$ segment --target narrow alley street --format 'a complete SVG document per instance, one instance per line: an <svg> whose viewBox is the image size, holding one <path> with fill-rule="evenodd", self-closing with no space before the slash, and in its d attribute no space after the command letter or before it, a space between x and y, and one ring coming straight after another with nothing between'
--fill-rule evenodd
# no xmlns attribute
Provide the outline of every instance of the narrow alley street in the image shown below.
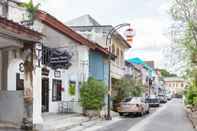
<svg viewBox="0 0 197 131"><path fill-rule="evenodd" d="M150 114L142 117L132 117L134 116L128 117L121 117L121 120L105 126L105 124L99 123L93 125L89 127L82 127L84 126L74 128L70 130L75 131L123 131L194 131L194 130L191 124L186 115L184 108L183 103L181 99L173 99L166 104L161 106L160 108L154 110L152 109Z"/></svg>
<svg viewBox="0 0 197 131"><path fill-rule="evenodd" d="M0 131L197 131L197 0L125 0L86 0L86 1L74 0L0 0Z"/></svg>
<svg viewBox="0 0 197 131"><path fill-rule="evenodd" d="M131 131L169 131L194 131L191 124L186 115L182 101L183 100L175 99L174 99L159 110L154 114L148 118L142 121L141 123L137 124L128 131Z"/></svg>

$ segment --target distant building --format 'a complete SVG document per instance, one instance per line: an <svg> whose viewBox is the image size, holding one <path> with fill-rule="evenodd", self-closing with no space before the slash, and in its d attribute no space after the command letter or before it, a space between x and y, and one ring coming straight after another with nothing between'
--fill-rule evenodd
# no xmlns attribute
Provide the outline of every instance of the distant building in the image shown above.
<svg viewBox="0 0 197 131"><path fill-rule="evenodd" d="M152 68L155 69L155 65L154 61L144 61L145 63L146 64Z"/></svg>
<svg viewBox="0 0 197 131"><path fill-rule="evenodd" d="M97 43L102 47L106 49L108 49L110 45L106 45L106 38L108 34L113 28L113 26L111 25L101 25L89 15L85 15L80 17L79 17L72 20L66 23L68 25L74 30L90 40ZM115 57L115 59L111 61L111 71L110 69L111 74L111 78L112 90L116 82L117 81L121 79L121 78L125 76L125 66L124 55L125 51L129 49L132 46L117 32L115 32L112 37L111 40L111 52Z"/></svg>
<svg viewBox="0 0 197 131"><path fill-rule="evenodd" d="M164 79L164 86L167 87L165 88L169 90L174 94L175 94L183 92L186 87L187 83L183 78L177 77L167 77L165 78Z"/></svg>

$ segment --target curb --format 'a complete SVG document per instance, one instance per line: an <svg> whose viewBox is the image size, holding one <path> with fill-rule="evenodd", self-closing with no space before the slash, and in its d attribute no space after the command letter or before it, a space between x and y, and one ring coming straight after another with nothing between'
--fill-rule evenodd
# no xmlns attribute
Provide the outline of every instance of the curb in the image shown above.
<svg viewBox="0 0 197 131"><path fill-rule="evenodd" d="M192 125L192 127L193 127L195 131L197 131L197 125L196 127L190 115L192 114L187 110L189 109L185 108L186 113L187 117L190 121Z"/></svg>
<svg viewBox="0 0 197 131"><path fill-rule="evenodd" d="M48 131L64 131L69 130L78 126L82 125L84 123L94 120L96 120L96 118L92 119L90 119L81 121L81 122L69 125L65 127L60 127L60 128L45 130Z"/></svg>
<svg viewBox="0 0 197 131"><path fill-rule="evenodd" d="M0 123L0 130L5 129L12 129L15 130L13 129L17 130L21 129L21 127L17 125L10 123Z"/></svg>
<svg viewBox="0 0 197 131"><path fill-rule="evenodd" d="M96 118L92 119L85 120L79 123L75 124L73 124L62 129L62 128L57 130L57 131L61 131L65 130L63 131L68 130L74 128L83 124L84 123L94 120L96 120Z"/></svg>

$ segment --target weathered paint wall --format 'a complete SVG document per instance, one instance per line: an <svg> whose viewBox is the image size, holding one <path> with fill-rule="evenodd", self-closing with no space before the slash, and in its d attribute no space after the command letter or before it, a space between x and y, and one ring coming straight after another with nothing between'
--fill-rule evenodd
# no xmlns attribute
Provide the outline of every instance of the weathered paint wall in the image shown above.
<svg viewBox="0 0 197 131"><path fill-rule="evenodd" d="M24 114L24 105L23 92L21 91L1 91L0 94L0 121L7 122L11 122L16 124L21 125L23 116Z"/></svg>
<svg viewBox="0 0 197 131"><path fill-rule="evenodd" d="M8 80L12 80L12 82L8 82L8 88L6 88L10 91L16 91L16 73L20 73L20 76L22 80L23 78L23 74L25 74L19 71L20 65L19 67L20 63L23 63L23 60L16 55L20 52L16 52L12 50L10 50L9 53L9 63L7 69L8 67L8 77L7 75ZM17 56L17 58L14 57Z"/></svg>
<svg viewBox="0 0 197 131"><path fill-rule="evenodd" d="M27 20L28 13L27 12L25 9L18 6L14 3L12 2L8 2L9 4L9 6L8 11L9 9L8 14L8 19L10 19L14 21L19 23L24 20L26 19Z"/></svg>
<svg viewBox="0 0 197 131"><path fill-rule="evenodd" d="M9 52L5 50L3 50L2 53L2 90L7 90L8 86L7 88L8 82L8 76L7 78L8 75L8 71L7 66L8 68L8 62Z"/></svg>
<svg viewBox="0 0 197 131"><path fill-rule="evenodd" d="M2 51L0 49L0 91L2 88Z"/></svg>

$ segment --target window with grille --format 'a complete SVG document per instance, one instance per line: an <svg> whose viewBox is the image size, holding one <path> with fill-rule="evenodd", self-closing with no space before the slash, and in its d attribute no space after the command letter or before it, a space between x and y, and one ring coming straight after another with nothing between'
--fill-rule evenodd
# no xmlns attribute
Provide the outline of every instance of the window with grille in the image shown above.
<svg viewBox="0 0 197 131"><path fill-rule="evenodd" d="M62 81L60 80L53 79L53 83L52 92L52 101L61 101L61 93L62 85Z"/></svg>

